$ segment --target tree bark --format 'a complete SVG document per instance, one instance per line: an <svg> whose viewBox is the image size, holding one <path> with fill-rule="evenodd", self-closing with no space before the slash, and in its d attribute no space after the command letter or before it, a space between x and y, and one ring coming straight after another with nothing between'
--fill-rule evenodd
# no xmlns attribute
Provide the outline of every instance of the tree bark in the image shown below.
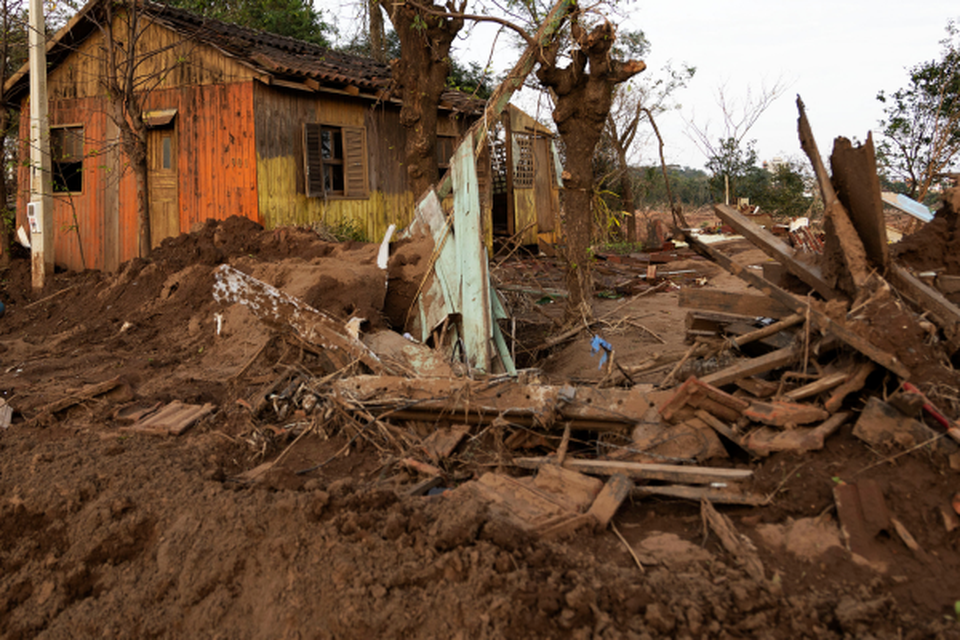
<svg viewBox="0 0 960 640"><path fill-rule="evenodd" d="M393 62L394 79L400 91L402 103L400 117L401 125L406 129L405 160L409 185L416 199L434 185L438 178L436 147L438 115L437 111L450 69L450 51L452 43L464 23L462 18L439 17L423 11L409 2L392 5L389 16L401 43L401 58ZM456 8L451 0L446 5L447 12L463 14L464 5ZM424 3L427 8L443 12L443 8Z"/></svg>
<svg viewBox="0 0 960 640"><path fill-rule="evenodd" d="M553 117L563 140L566 151L566 175L564 181L566 283L569 290L567 318L587 318L591 316L592 281L589 250L592 240L593 155L611 108L615 85L646 69L642 61L617 61L609 54L615 39L614 27L608 22L598 25L588 35L573 16L571 21L571 34L579 47L571 53L571 64L561 69L556 66L559 45L555 44L545 51L537 75L542 85L553 90L555 98Z"/></svg>
<svg viewBox="0 0 960 640"><path fill-rule="evenodd" d="M371 54L374 59L380 62L386 62L386 54L383 40L384 30L383 16L381 12L381 7L380 0L369 0L368 6L369 22L369 35Z"/></svg>

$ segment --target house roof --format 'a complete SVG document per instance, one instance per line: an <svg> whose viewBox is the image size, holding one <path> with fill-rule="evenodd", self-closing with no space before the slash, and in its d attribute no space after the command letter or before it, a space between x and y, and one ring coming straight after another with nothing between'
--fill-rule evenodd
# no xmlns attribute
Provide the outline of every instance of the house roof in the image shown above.
<svg viewBox="0 0 960 640"><path fill-rule="evenodd" d="M390 66L365 57L347 54L313 44L204 17L185 10L141 0L140 5L150 18L185 37L204 43L245 64L260 74L265 83L317 91L332 90L379 99L386 97L392 83ZM91 0L58 32L47 46L48 69L54 68L75 50L78 44L97 31L96 15L102 0ZM441 107L471 113L482 112L484 101L458 91L445 91L441 98ZM26 64L7 81L6 94L10 103L17 104L29 91L28 65Z"/></svg>

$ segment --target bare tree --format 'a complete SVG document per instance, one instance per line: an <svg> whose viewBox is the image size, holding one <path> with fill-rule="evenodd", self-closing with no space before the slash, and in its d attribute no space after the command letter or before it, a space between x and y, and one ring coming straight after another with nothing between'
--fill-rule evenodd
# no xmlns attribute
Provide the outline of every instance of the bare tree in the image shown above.
<svg viewBox="0 0 960 640"><path fill-rule="evenodd" d="M641 139L636 138L642 123L649 118L648 114L657 115L676 106L670 104L670 100L675 91L685 86L687 82L695 74L695 68L688 66L680 70L666 69L666 77L649 82L628 82L617 88L604 131L604 141L615 155L616 165L612 173L604 177L604 181L620 181L622 209L627 212L627 241L638 242L633 185L629 168L632 153L640 146L645 145L648 138L653 135L652 129Z"/></svg>
<svg viewBox="0 0 960 640"><path fill-rule="evenodd" d="M710 121L699 124L692 118L686 121L687 127L685 133L704 155L713 167L715 174L719 172L725 180L735 179L739 174L741 161L744 156L749 156L752 145L746 140L749 133L766 110L785 92L787 85L779 78L772 86L762 85L759 91L755 92L748 86L742 101L732 97L726 85L719 85L716 94L716 102L722 117L719 133L712 130ZM725 199L729 202L729 187Z"/></svg>
<svg viewBox="0 0 960 640"><path fill-rule="evenodd" d="M556 40L541 53L541 65L536 72L541 84L552 92L555 106L553 116L566 151L566 173L564 181L566 283L569 291L568 317L585 318L592 316L589 300L592 295L589 248L593 237L592 216L592 197L594 181L592 166L594 154L609 115L616 86L646 69L645 62L637 60L620 61L610 54L617 37L613 25L605 19L589 28L582 23L583 15L578 9L569 20L571 49L569 65L560 68L561 40Z"/></svg>

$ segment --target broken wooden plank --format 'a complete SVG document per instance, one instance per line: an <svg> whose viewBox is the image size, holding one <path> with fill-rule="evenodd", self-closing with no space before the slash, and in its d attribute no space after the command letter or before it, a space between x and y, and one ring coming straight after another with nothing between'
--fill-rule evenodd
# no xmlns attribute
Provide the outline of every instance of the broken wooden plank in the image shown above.
<svg viewBox="0 0 960 640"><path fill-rule="evenodd" d="M938 433L921 422L903 415L891 405L875 397L869 397L853 429L853 435L876 447L896 447L908 449L925 442L931 441L931 449L943 445L937 441Z"/></svg>
<svg viewBox="0 0 960 640"><path fill-rule="evenodd" d="M739 533L728 517L716 511L709 500L703 499L701 503L701 511L703 520L709 525L711 530L717 535L725 549L735 558L737 562L752 579L761 583L765 582L765 571L755 546L747 537Z"/></svg>
<svg viewBox="0 0 960 640"><path fill-rule="evenodd" d="M449 457L463 439L470 432L470 425L455 425L445 428L439 428L424 439L421 445L428 455L435 461Z"/></svg>
<svg viewBox="0 0 960 640"><path fill-rule="evenodd" d="M730 272L797 313L805 314L809 308L810 316L822 330L830 333L867 357L904 379L909 379L911 373L894 355L880 349L858 334L832 319L816 307L763 279L760 275L753 273L715 248L699 241L694 235L681 231L688 244L700 254L710 258Z"/></svg>
<svg viewBox="0 0 960 640"><path fill-rule="evenodd" d="M594 501L587 513L595 518L600 528L606 528L625 499L629 496L633 486L632 480L625 475L617 473L611 476Z"/></svg>
<svg viewBox="0 0 960 640"><path fill-rule="evenodd" d="M863 363L857 368L856 372L838 387L834 391L828 400L824 403L824 407L827 411L832 413L837 411L842 405L845 398L850 394L858 391L863 388L869 375L875 370L876 366L871 360Z"/></svg>
<svg viewBox="0 0 960 640"><path fill-rule="evenodd" d="M793 401L804 399L834 388L847 380L852 374L846 371L839 371L825 376L819 379L791 391L783 395L786 400Z"/></svg>
<svg viewBox="0 0 960 640"><path fill-rule="evenodd" d="M474 141L468 136L457 148L451 161L453 184L453 211L456 248L459 263L460 297L464 347L467 363L472 368L484 372L491 371L493 344L493 317L492 319L489 267L481 229L481 214L479 189L474 150Z"/></svg>
<svg viewBox="0 0 960 640"><path fill-rule="evenodd" d="M40 422L58 412L108 392L121 385L120 377L116 377L103 382L88 385L79 390L41 407L35 416L23 424L27 427L34 426Z"/></svg>
<svg viewBox="0 0 960 640"><path fill-rule="evenodd" d="M787 366L797 361L801 355L801 350L796 346L792 346L774 351L755 358L745 359L729 367L703 377L702 381L717 387L732 383L744 378Z"/></svg>
<svg viewBox="0 0 960 640"><path fill-rule="evenodd" d="M150 435L166 435L179 436L215 410L215 405L208 403L201 405L191 405L175 400L162 407L155 412L143 417L131 426L120 427L120 431L126 433L142 433Z"/></svg>
<svg viewBox="0 0 960 640"><path fill-rule="evenodd" d="M870 271L863 243L844 205L840 202L820 155L802 101L798 95L797 104L799 113L798 124L799 135L802 148L810 160L820 189L825 209L824 216L833 226L836 233L828 234L828 240L835 240L839 245L843 261L855 287L859 289L865 285L870 275Z"/></svg>
<svg viewBox="0 0 960 640"><path fill-rule="evenodd" d="M824 280L819 267L799 260L795 256L792 248L780 240L769 231L762 228L733 208L722 204L714 204L714 211L719 218L749 240L758 248L785 267L827 300L837 297L837 292Z"/></svg>
<svg viewBox="0 0 960 640"><path fill-rule="evenodd" d="M872 135L868 130L866 142L855 147L846 137L836 137L830 158L832 173L832 183L836 189L837 195L849 214L851 221L863 243L867 258L876 267L882 270L888 265L888 244L880 181L877 172L877 164Z"/></svg>
<svg viewBox="0 0 960 640"><path fill-rule="evenodd" d="M363 343L347 334L343 325L332 318L275 288L225 264L215 269L214 298L219 303L241 304L250 309L259 319L274 325L292 328L302 340L324 349L340 369L359 359L375 373L384 373L384 368L378 357Z"/></svg>
<svg viewBox="0 0 960 640"><path fill-rule="evenodd" d="M759 399L767 398L776 394L779 390L779 383L753 377L739 378L735 382L736 386Z"/></svg>
<svg viewBox="0 0 960 640"><path fill-rule="evenodd" d="M753 474L752 470L646 463L641 463L606 460L595 460L575 459L567 457L563 467L583 473L605 476L621 473L631 478L691 484L709 484L715 482L735 482L750 478ZM534 469L553 462L551 457L533 457L531 458L515 458L512 463L517 467Z"/></svg>
<svg viewBox="0 0 960 640"><path fill-rule="evenodd" d="M557 465L545 465L537 469L537 474L529 481L533 486L556 495L563 496L564 500L569 500L567 507L573 511L582 510L594 502L603 489L604 484L600 479Z"/></svg>
<svg viewBox="0 0 960 640"><path fill-rule="evenodd" d="M739 444L753 454L760 456L766 456L777 451L788 451L799 453L823 449L827 438L837 431L852 416L852 412L837 412L820 425L812 428L801 427L784 431L766 427L753 430L740 440Z"/></svg>
<svg viewBox="0 0 960 640"><path fill-rule="evenodd" d="M793 309L776 300L764 295L737 293L719 290L687 287L682 287L679 292L678 306L682 307L742 316L754 318L761 317L783 318L793 314Z"/></svg>
<svg viewBox="0 0 960 640"><path fill-rule="evenodd" d="M734 431L731 427L708 412L700 410L696 414L698 418L728 440L744 448L741 436Z"/></svg>
<svg viewBox="0 0 960 640"><path fill-rule="evenodd" d="M583 528L588 528L592 529L597 526L597 521L592 515L585 513L571 516L546 528L541 529L540 534L540 538L544 540L552 540L565 538L571 536L577 531Z"/></svg>
<svg viewBox="0 0 960 640"><path fill-rule="evenodd" d="M708 500L712 503L731 504L751 506L760 506L768 503L768 497L752 493L742 492L734 489L704 486L670 485L642 485L634 488L631 495L637 498L652 496L679 498L699 502L703 500Z"/></svg>
<svg viewBox="0 0 960 640"><path fill-rule="evenodd" d="M805 320L805 315L799 314L793 314L781 320L766 326L730 339L733 346L738 349L747 344L771 336L791 327L801 323Z"/></svg>
<svg viewBox="0 0 960 640"><path fill-rule="evenodd" d="M786 428L824 420L830 416L826 411L814 405L777 401L766 402L758 401L751 404L742 414L746 418L752 421L775 427Z"/></svg>
<svg viewBox="0 0 960 640"><path fill-rule="evenodd" d="M742 412L748 407L749 403L724 392L711 385L692 376L682 384L672 398L658 410L665 421L672 422L682 417L681 413L684 408L691 407L704 410L712 414L729 421L736 421Z"/></svg>
<svg viewBox="0 0 960 640"><path fill-rule="evenodd" d="M0 398L0 429L5 429L9 427L12 420L13 410L11 406L7 403L5 399Z"/></svg>
<svg viewBox="0 0 960 640"><path fill-rule="evenodd" d="M389 376L357 376L332 382L332 386L343 400L375 413L389 412L390 416L398 419L432 421L441 418L463 424L490 424L499 417L517 425L547 427L569 421L573 429L611 431L625 431L641 420L651 405L642 394L622 389L599 389L517 384L511 380L490 381L463 379L411 379Z"/></svg>

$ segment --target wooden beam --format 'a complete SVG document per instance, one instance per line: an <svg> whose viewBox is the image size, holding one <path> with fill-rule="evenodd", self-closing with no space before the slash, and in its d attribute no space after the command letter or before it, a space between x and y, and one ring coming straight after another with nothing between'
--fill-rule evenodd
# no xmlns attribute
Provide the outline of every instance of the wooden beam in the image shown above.
<svg viewBox="0 0 960 640"><path fill-rule="evenodd" d="M714 204L714 211L723 222L729 225L769 256L780 263L788 270L826 299L832 299L838 296L833 287L824 280L819 267L797 260L792 248L733 208L722 204Z"/></svg>
<svg viewBox="0 0 960 640"><path fill-rule="evenodd" d="M614 474L608 480L589 509L588 514L595 518L601 528L606 528L623 502L629 495L634 486L633 480L622 474Z"/></svg>
<svg viewBox="0 0 960 640"><path fill-rule="evenodd" d="M847 371L841 371L823 377L815 381L784 394L784 399L791 401L797 401L837 387L851 377L854 373Z"/></svg>
<svg viewBox="0 0 960 640"><path fill-rule="evenodd" d="M797 361L800 356L799 349L795 346L791 346L774 351L755 358L745 359L727 368L703 377L702 381L717 387L735 382L740 379L787 366Z"/></svg>
<svg viewBox="0 0 960 640"><path fill-rule="evenodd" d="M728 489L699 486L695 487L683 485L644 485L633 488L632 496L638 498L653 496L671 497L696 501L707 500L712 503L745 505L750 506L758 506L767 504L768 500L766 496L749 493L744 493Z"/></svg>
<svg viewBox="0 0 960 640"><path fill-rule="evenodd" d="M708 467L701 467L605 460L591 460L567 458L562 467L583 473L606 476L622 474L628 477L649 480L655 480L688 484L710 484L716 482L734 482L749 479L753 474L752 470ZM554 458L544 457L514 459L513 464L522 468L536 469L545 464L555 463Z"/></svg>
<svg viewBox="0 0 960 640"><path fill-rule="evenodd" d="M810 125L805 113L803 102L798 95L797 104L799 113L798 127L801 146L810 160L819 185L825 208L825 216L833 225L835 234L831 234L839 244L843 256L843 260L855 287L860 288L865 284L870 275L870 271L863 243L844 206L839 200L822 160Z"/></svg>
<svg viewBox="0 0 960 640"><path fill-rule="evenodd" d="M752 318L763 317L782 318L790 315L794 312L792 308L765 295L746 294L710 289L684 287L680 289L678 303L680 307L738 315Z"/></svg>
<svg viewBox="0 0 960 640"><path fill-rule="evenodd" d="M836 189L838 197L849 213L852 222L862 240L867 257L874 266L883 270L888 264L888 244L880 183L878 178L876 157L872 136L872 132L868 132L866 142L856 147L847 138L841 137L836 138L831 156L832 182Z"/></svg>
<svg viewBox="0 0 960 640"><path fill-rule="evenodd" d="M750 343L773 335L802 322L805 320L805 316L800 314L793 314L778 322L773 323L767 326L731 339L733 346L739 349L743 346Z"/></svg>
<svg viewBox="0 0 960 640"><path fill-rule="evenodd" d="M772 284L761 276L750 271L715 248L699 241L692 234L681 231L689 245L700 254L712 259L733 274L760 290L766 295L797 312L805 315L809 311L810 315L821 329L830 333L867 357L904 379L909 379L910 371L893 355L876 347L870 342L846 327L834 321L825 314L792 294Z"/></svg>

